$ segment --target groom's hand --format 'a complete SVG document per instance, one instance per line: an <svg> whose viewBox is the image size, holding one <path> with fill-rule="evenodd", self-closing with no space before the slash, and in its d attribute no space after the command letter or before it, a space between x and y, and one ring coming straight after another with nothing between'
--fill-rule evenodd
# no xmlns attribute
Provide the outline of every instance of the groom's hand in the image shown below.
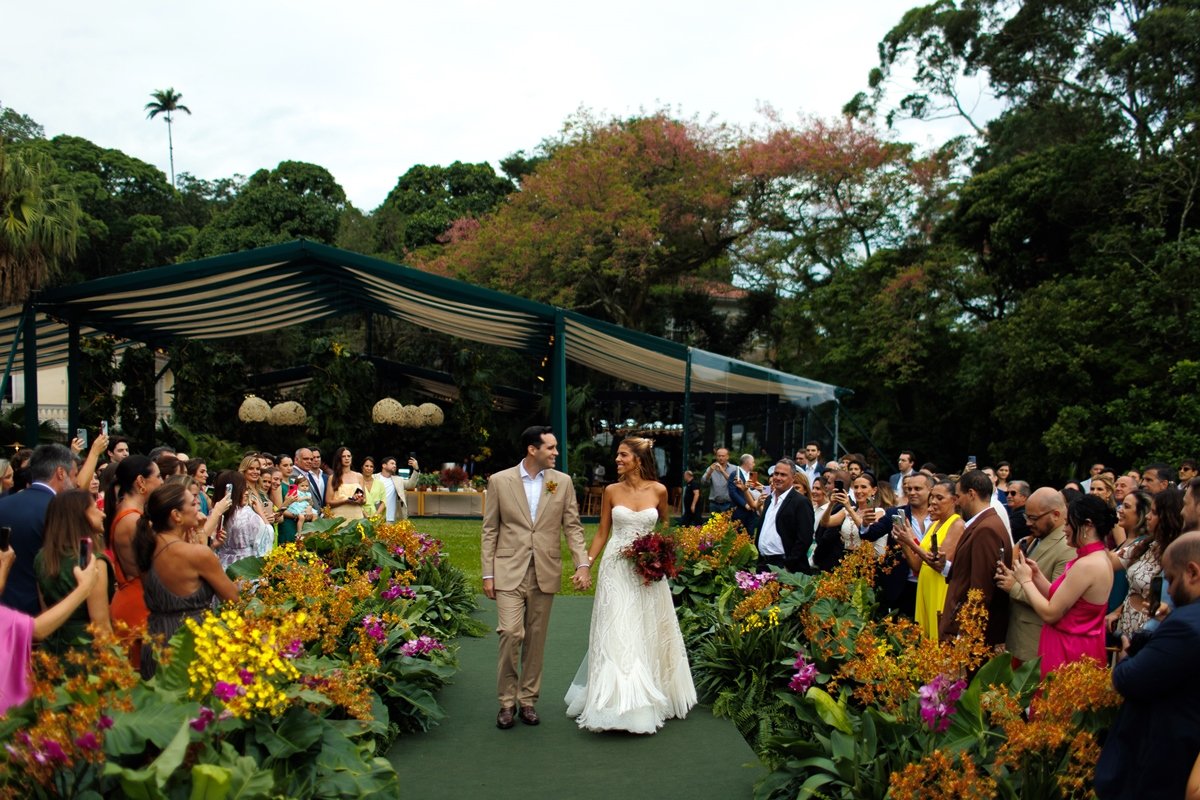
<svg viewBox="0 0 1200 800"><path fill-rule="evenodd" d="M489 600L495 600L495 596L494 579L490 578L485 578L482 582L484 594Z"/></svg>
<svg viewBox="0 0 1200 800"><path fill-rule="evenodd" d="M572 583L577 590L585 590L591 587L591 578L590 569L586 566L579 566L572 576Z"/></svg>

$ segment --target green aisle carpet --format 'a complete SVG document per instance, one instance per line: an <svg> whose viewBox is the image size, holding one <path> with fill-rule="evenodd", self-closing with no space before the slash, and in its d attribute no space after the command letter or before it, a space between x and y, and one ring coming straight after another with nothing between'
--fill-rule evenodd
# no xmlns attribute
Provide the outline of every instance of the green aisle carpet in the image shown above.
<svg viewBox="0 0 1200 800"><path fill-rule="evenodd" d="M400 773L401 797L572 799L634 800L638 798L751 798L753 783L764 774L753 753L731 722L714 718L706 707L696 707L685 720L669 720L655 736L583 732L565 714L563 697L585 651L592 600L590 596L559 596L554 603L547 647L541 699L538 709L542 724L532 727L518 721L512 730L496 729L495 675L497 639L494 633L479 639L459 639L461 669L454 684L445 688L438 698L449 716L429 732L400 738L387 756ZM494 630L495 604L481 597L482 617Z"/></svg>

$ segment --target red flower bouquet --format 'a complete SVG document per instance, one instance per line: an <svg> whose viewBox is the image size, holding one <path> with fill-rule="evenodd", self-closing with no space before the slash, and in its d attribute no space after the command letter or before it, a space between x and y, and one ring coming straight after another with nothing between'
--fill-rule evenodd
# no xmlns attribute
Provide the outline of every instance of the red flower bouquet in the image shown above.
<svg viewBox="0 0 1200 800"><path fill-rule="evenodd" d="M652 532L640 536L620 551L622 556L632 561L634 569L642 579L644 584L648 585L665 577L674 578L681 571L677 563L675 541L670 537L658 532Z"/></svg>

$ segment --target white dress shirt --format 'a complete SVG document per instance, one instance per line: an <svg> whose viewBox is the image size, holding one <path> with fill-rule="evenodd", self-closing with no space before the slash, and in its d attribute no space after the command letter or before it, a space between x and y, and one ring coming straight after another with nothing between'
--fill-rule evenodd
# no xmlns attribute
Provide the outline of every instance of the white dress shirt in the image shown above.
<svg viewBox="0 0 1200 800"><path fill-rule="evenodd" d="M785 552L781 537L776 528L775 522L778 511L786 497L786 492L782 495L772 495L765 512L759 534L758 547L760 554L766 556L784 555ZM791 487L786 490L790 491Z"/></svg>
<svg viewBox="0 0 1200 800"><path fill-rule="evenodd" d="M536 522L536 516L545 483L544 470L532 476L527 472L523 459L519 464L519 470L529 507L531 520Z"/></svg>

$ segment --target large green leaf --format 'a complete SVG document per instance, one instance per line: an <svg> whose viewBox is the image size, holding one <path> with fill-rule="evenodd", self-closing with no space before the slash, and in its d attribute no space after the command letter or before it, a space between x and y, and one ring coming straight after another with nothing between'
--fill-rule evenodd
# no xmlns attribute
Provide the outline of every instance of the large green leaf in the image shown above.
<svg viewBox="0 0 1200 800"><path fill-rule="evenodd" d="M818 714L822 720L842 733L851 734L852 728L848 714L844 706L834 699L824 690L817 687L810 687L805 696L813 702Z"/></svg>
<svg viewBox="0 0 1200 800"><path fill-rule="evenodd" d="M322 721L304 708L291 708L277 721L255 719L254 736L258 743L263 746L272 757L282 759L306 751L321 739L323 731Z"/></svg>
<svg viewBox="0 0 1200 800"><path fill-rule="evenodd" d="M137 686L133 693L134 709L129 712L118 712L113 715L113 726L105 733L104 746L105 752L110 756L133 755L143 753L148 741L158 748L166 747L185 724L199 712L199 705L192 702L184 702L177 696L170 693L156 692L145 686Z"/></svg>

